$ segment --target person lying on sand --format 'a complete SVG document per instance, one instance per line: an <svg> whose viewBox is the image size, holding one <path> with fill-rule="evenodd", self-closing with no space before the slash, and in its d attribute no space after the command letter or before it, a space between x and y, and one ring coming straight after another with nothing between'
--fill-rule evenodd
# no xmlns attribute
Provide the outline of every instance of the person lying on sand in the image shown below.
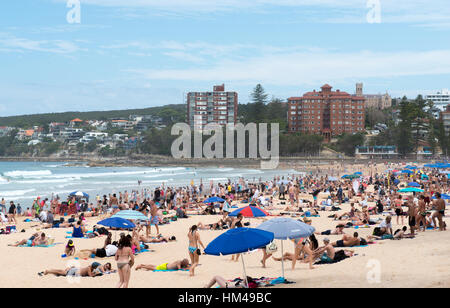
<svg viewBox="0 0 450 308"><path fill-rule="evenodd" d="M95 270L100 267L101 267L101 264L95 262L90 265L86 267L79 268L74 266L72 267L67 268L63 270L55 269L46 270L42 272L39 272L38 275L41 276L45 275L52 274L56 276L73 277L93 277L102 275L101 271ZM110 271L111 269L111 264L107 263L109 264L105 264L104 269L106 271Z"/></svg>
<svg viewBox="0 0 450 308"><path fill-rule="evenodd" d="M80 250L80 253L85 254L83 253L88 253L88 255L94 255L97 257L102 258L115 256L116 253L118 249L118 244L117 242L113 242L113 243L103 248L93 249L86 249Z"/></svg>
<svg viewBox="0 0 450 308"><path fill-rule="evenodd" d="M227 221L227 219L220 219L217 223L209 224L206 225L201 222L200 221L197 225L199 230L219 230L228 229L228 225L227 222L232 220L229 217Z"/></svg>
<svg viewBox="0 0 450 308"><path fill-rule="evenodd" d="M398 240L405 238L415 238L415 235L413 234L405 234L406 230L407 232L407 228L405 225L402 229L398 229L395 231L393 239Z"/></svg>
<svg viewBox="0 0 450 308"><path fill-rule="evenodd" d="M171 263L164 263L158 266L153 265L149 264L148 265L144 264L141 264L136 267L136 271L137 270L143 269L149 271L162 270L160 271L175 270L188 269L190 265L188 259L185 259L181 260L175 261Z"/></svg>
<svg viewBox="0 0 450 308"><path fill-rule="evenodd" d="M144 243L156 243L167 242L171 242L176 241L176 237L175 236L167 237L163 237L161 234L156 237L148 237L141 235L139 237L139 241L143 242Z"/></svg>
<svg viewBox="0 0 450 308"><path fill-rule="evenodd" d="M246 282L241 280L235 283L233 282L229 282L222 277L220 276L214 276L210 282L206 285L205 284L204 288L211 288L216 284L218 284L220 288L246 288ZM249 283L252 280L248 279Z"/></svg>
<svg viewBox="0 0 450 308"><path fill-rule="evenodd" d="M344 234L344 230L345 226L342 224L338 224L340 225L337 225L335 230L328 230L321 232L315 232L315 234L320 235L340 235Z"/></svg>
<svg viewBox="0 0 450 308"><path fill-rule="evenodd" d="M334 247L348 247L359 246L361 243L361 241L357 232L356 231L353 235L353 236L345 234L343 235L342 240L339 240L330 244Z"/></svg>
<svg viewBox="0 0 450 308"><path fill-rule="evenodd" d="M16 247L25 245L26 246L30 247L35 246L43 246L48 245L48 241L46 237L45 233L34 233L29 239L25 239L14 244L9 244L8 246Z"/></svg>

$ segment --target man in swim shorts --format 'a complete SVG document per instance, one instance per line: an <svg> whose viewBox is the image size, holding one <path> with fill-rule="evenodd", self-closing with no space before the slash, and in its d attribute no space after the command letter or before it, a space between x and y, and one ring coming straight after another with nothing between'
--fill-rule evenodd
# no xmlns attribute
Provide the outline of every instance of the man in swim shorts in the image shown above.
<svg viewBox="0 0 450 308"><path fill-rule="evenodd" d="M357 232L355 232L352 236L345 234L343 236L342 240L338 240L338 241L331 244L334 247L349 247L358 246L360 245L360 241L359 236Z"/></svg>
<svg viewBox="0 0 450 308"><path fill-rule="evenodd" d="M439 224L439 231L444 231L445 229L444 225L443 218L445 215L445 206L446 208L445 202L442 198L441 200L441 194L438 192L435 193L436 200L434 200L433 204L436 210L433 214L432 217L433 222L435 227L435 229L437 225L435 220L437 217Z"/></svg>

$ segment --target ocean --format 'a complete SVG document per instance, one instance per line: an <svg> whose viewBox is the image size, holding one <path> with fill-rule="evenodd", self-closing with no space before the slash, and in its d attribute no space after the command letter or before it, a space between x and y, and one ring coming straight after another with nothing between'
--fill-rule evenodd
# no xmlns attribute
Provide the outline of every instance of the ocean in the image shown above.
<svg viewBox="0 0 450 308"><path fill-rule="evenodd" d="M220 168L156 167L89 167L86 163L42 162L0 162L0 201L3 197L7 202L12 201L22 204L22 208L30 207L36 197L51 199L52 195L57 195L62 199L66 199L71 192L82 191L90 195L90 200L94 201L97 194L100 195L134 190L146 188L153 190L163 184L167 187L188 186L193 180L196 185L202 181L205 187L209 187L209 182L220 183L226 183L229 179L233 180L243 177L250 181L262 179L267 180L272 179L276 176L299 174L297 170L268 170L233 168ZM138 185L138 180L142 182L141 186Z"/></svg>

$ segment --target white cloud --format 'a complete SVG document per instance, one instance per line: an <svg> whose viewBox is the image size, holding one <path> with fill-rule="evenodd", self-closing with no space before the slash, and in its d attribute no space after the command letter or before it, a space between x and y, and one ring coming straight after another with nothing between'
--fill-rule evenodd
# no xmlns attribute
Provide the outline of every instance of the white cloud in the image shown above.
<svg viewBox="0 0 450 308"><path fill-rule="evenodd" d="M33 40L25 38L20 38L7 34L0 34L0 51L15 52L36 51L41 52L63 54L69 54L84 50L74 43L70 41L60 40Z"/></svg>
<svg viewBox="0 0 450 308"><path fill-rule="evenodd" d="M173 51L171 52L167 52L163 53L164 55L177 59L189 62L200 63L204 62L204 59L201 57L196 56L192 54L180 51Z"/></svg>
<svg viewBox="0 0 450 308"><path fill-rule="evenodd" d="M334 23L366 23L366 15L370 8L367 6L368 0L83 0L81 5L93 5L102 7L128 9L128 17L136 17L148 14L159 15L163 12L189 16L193 13L198 14L216 12L240 12L244 11L256 14L270 12L274 8L287 8L293 14L305 15L307 22ZM379 0L381 5L382 23L391 23L434 24L436 29L441 24L445 26L450 22L450 7L447 0ZM65 2L65 0L53 0L57 2Z"/></svg>
<svg viewBox="0 0 450 308"><path fill-rule="evenodd" d="M214 81L219 80L253 84L258 82L280 86L293 86L301 84L312 85L330 80L335 81L343 81L356 79L430 75L443 74L450 74L450 50L437 50L433 51L402 51L386 53L365 51L348 53L338 52L299 52L268 54L247 58L243 60L220 60L215 65L184 69L132 69L126 70L150 80L199 81ZM328 80L323 80L324 76Z"/></svg>

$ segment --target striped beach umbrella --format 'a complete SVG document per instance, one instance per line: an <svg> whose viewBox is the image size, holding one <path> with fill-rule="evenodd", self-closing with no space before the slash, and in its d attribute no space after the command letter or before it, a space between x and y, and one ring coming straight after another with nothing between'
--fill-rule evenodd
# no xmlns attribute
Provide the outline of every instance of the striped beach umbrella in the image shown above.
<svg viewBox="0 0 450 308"><path fill-rule="evenodd" d="M82 198L89 198L89 195L88 194L81 191L76 191L71 193L70 192L69 196L74 196Z"/></svg>
<svg viewBox="0 0 450 308"><path fill-rule="evenodd" d="M131 210L123 210L118 212L111 217L116 218L120 218L130 220L139 220L148 221L149 219L149 218L140 212Z"/></svg>
<svg viewBox="0 0 450 308"><path fill-rule="evenodd" d="M229 214L229 216L235 217L236 216L240 213L245 217L249 218L252 217L261 217L270 216L270 214L262 209L256 206L251 206L251 205L236 210Z"/></svg>

